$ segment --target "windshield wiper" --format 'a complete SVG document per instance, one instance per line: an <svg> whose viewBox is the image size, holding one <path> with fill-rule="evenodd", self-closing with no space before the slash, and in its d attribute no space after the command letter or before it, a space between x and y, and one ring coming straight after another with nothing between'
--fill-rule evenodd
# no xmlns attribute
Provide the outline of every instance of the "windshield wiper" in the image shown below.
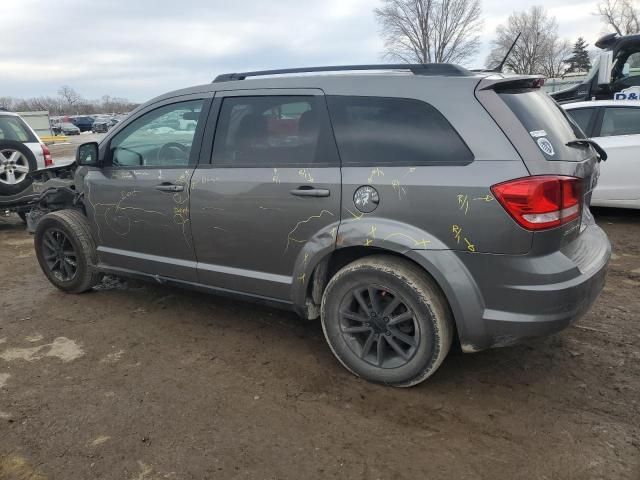
<svg viewBox="0 0 640 480"><path fill-rule="evenodd" d="M608 156L605 150L598 144L594 141L589 139L575 139L566 143L566 146L573 147L587 147L591 146L595 149L601 161L607 161Z"/></svg>

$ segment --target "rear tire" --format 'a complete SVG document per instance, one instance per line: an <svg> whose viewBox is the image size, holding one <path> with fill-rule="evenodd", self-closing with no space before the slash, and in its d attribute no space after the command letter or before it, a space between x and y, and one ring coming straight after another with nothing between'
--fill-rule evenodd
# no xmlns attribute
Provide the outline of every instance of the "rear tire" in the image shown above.
<svg viewBox="0 0 640 480"><path fill-rule="evenodd" d="M89 290L99 282L100 274L95 268L97 261L96 247L86 217L80 212L76 210L60 210L46 215L39 220L34 239L37 258L43 272L52 284L63 291L73 293L81 293Z"/></svg>
<svg viewBox="0 0 640 480"><path fill-rule="evenodd" d="M435 281L417 266L406 260L390 256L378 255L360 259L342 268L329 282L323 296L321 310L321 321L326 340L337 359L351 372L370 381L400 387L410 387L423 381L435 372L446 356L451 346L454 327L447 301Z"/></svg>

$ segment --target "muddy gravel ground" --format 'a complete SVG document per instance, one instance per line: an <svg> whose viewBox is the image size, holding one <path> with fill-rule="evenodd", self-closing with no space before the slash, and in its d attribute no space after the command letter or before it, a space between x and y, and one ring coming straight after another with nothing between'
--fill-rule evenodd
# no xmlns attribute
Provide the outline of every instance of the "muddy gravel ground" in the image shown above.
<svg viewBox="0 0 640 480"><path fill-rule="evenodd" d="M590 313L578 324L557 335L518 346L468 355L453 351L433 378L413 389L401 390L370 384L347 373L330 354L318 323L301 321L291 313L151 284L111 281L96 292L71 296L55 290L38 270L31 239L16 217L0 218L0 479L303 479L326 478L365 479L640 479L640 212L596 211L597 219L610 235L615 252L604 292Z"/></svg>

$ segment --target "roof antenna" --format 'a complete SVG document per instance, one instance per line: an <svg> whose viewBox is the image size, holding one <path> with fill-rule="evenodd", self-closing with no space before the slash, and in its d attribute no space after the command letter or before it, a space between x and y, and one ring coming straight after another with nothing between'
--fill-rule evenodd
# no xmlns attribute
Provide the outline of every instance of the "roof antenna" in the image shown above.
<svg viewBox="0 0 640 480"><path fill-rule="evenodd" d="M502 73L503 68L507 60L516 44L520 37L522 33L523 32L519 32L511 46L507 52L505 56L499 65L491 71L498 73Z"/></svg>

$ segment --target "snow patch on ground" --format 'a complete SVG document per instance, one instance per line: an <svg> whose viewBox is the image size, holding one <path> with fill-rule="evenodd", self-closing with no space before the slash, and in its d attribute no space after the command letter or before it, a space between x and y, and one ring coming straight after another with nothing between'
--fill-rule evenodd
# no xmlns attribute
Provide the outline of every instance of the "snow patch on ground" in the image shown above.
<svg viewBox="0 0 640 480"><path fill-rule="evenodd" d="M41 359L47 357L56 357L66 363L75 360L84 355L84 352L78 344L74 341L65 337L58 337L51 343L33 347L19 348L10 348L0 353L0 359L7 361L24 360L29 362Z"/></svg>

